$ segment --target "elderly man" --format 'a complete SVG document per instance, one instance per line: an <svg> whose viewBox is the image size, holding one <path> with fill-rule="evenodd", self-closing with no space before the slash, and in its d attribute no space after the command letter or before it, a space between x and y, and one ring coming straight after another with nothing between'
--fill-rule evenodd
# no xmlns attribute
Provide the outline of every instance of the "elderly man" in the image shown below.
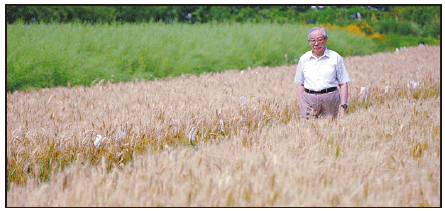
<svg viewBox="0 0 445 211"><path fill-rule="evenodd" d="M341 113L346 116L348 104L348 83L350 80L349 75L345 67L343 58L337 52L327 49L326 46L328 39L328 35L326 29L319 27L315 27L310 30L308 36L312 50L307 52L301 56L296 70L295 81L298 85L298 89L300 100L300 117L305 119L332 116L336 119L340 107ZM337 88L340 87L340 93Z"/></svg>

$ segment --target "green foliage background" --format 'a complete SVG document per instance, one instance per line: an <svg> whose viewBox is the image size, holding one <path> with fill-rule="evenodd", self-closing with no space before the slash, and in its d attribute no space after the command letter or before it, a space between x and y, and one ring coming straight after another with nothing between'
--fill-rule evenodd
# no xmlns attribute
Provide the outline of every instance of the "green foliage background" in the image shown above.
<svg viewBox="0 0 445 211"><path fill-rule="evenodd" d="M7 46L7 91L22 90L29 86L38 88L60 86L66 86L69 81L71 85L88 85L97 78L117 81L128 81L135 78L144 79L152 79L185 74L199 74L205 72L217 72L230 69L244 69L257 66L275 66L294 63L302 54L311 49L306 40L309 26L290 24L284 24L280 25L267 23L259 24L248 23L244 24L184 24L140 23L142 24L104 25L99 24L93 25L67 24L50 26L43 24L34 25L30 27L14 26L8 27ZM370 54L377 51L377 46L372 40L351 35L344 31L336 30L331 32L330 39L335 40L328 45L343 55L357 55ZM354 45L359 46L364 45L368 48L353 48Z"/></svg>
<svg viewBox="0 0 445 211"><path fill-rule="evenodd" d="M241 22L302 23L306 22L315 24L328 23L344 26L357 20L357 13L361 14L363 20L371 21L374 25L381 21L396 20L411 22L416 25L422 30L423 36L429 36L440 39L440 23L441 5L413 6L339 6L317 7L313 9L309 6L204 6L23 6L7 5L6 9L7 15L7 23L12 24L19 21L29 24L33 22L56 23L66 23L70 22L89 23L111 23L115 22L124 23L157 22L200 23L215 22Z"/></svg>
<svg viewBox="0 0 445 211"><path fill-rule="evenodd" d="M378 32L387 34L388 38L386 43L380 43L368 37L351 34L346 30L335 28L329 30L330 41L328 47L339 52L342 56L367 55L395 47L416 45L420 40L430 45L439 45L440 39L440 6L416 7L335 7L312 9L308 6L149 6L142 7L134 6L23 6L7 5L7 92L30 89L72 85L89 85L98 78L116 82L137 79L152 79L185 74L196 74L260 66L276 66L296 63L299 56L311 49L307 42L307 31L315 25L328 23L343 27L358 21L354 15L360 12L363 21L370 23ZM429 18L431 22L422 21Z"/></svg>

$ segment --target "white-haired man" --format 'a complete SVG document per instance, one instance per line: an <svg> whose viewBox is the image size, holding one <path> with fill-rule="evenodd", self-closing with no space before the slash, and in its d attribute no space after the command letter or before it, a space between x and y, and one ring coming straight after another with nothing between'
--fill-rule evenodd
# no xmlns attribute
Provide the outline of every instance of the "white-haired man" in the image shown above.
<svg viewBox="0 0 445 211"><path fill-rule="evenodd" d="M326 46L328 39L328 35L326 29L319 27L315 27L310 30L308 34L308 40L313 50L307 52L301 56L298 64L294 81L298 84L298 90L300 101L300 117L305 119L331 116L336 118L340 107L341 113L346 116L348 104L348 83L350 78L344 64L344 60L337 52L327 49ZM339 87L340 91L336 88Z"/></svg>

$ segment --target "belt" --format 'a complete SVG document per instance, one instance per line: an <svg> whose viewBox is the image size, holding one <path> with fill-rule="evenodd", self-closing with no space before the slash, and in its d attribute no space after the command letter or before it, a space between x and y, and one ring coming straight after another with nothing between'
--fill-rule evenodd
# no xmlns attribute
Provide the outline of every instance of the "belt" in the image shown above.
<svg viewBox="0 0 445 211"><path fill-rule="evenodd" d="M314 90L305 89L305 93L306 92L310 94L320 94L332 92L338 89L336 88L338 87L333 87L325 89L324 89L320 91L312 91Z"/></svg>

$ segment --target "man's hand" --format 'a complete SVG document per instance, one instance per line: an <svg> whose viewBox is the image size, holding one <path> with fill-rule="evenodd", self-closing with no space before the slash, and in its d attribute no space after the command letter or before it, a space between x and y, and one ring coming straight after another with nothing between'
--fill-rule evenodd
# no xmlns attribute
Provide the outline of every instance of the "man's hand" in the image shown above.
<svg viewBox="0 0 445 211"><path fill-rule="evenodd" d="M347 109L346 109L342 107L341 106L340 111L342 115L343 116L347 115Z"/></svg>

